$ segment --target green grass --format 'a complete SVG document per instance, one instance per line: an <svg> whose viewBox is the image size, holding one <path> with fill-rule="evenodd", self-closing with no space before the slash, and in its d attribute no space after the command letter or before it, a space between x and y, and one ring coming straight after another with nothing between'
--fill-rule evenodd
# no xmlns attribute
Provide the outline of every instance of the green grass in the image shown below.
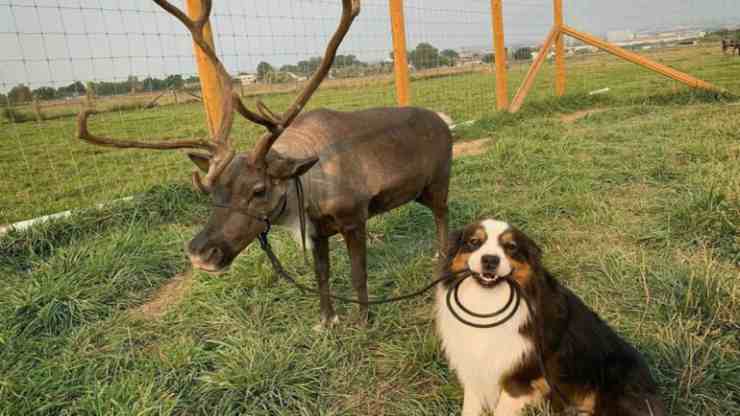
<svg viewBox="0 0 740 416"><path fill-rule="evenodd" d="M143 192L155 184L184 179L191 168L190 163L180 152L157 152L137 150L110 150L82 143L75 139L74 118L62 117L41 122L0 123L0 163L5 174L0 177L0 225L74 208L90 207L102 202ZM568 98L553 100L553 63L546 63L524 108L526 115L590 108L596 105L603 107L668 103L675 104L706 101L706 94L688 92L686 88L643 69L604 54L568 59ZM149 110L113 110L94 117L91 122L92 131L121 138L156 139L171 137L205 137L207 133L201 103L164 106ZM447 112L457 121L475 120L492 116L495 105L495 78L492 73L470 73L459 75L419 79L412 81L412 104ZM740 94L740 59L722 55L719 45L661 50L648 53L650 57ZM395 104L393 85L379 82L368 86L324 89L316 94L309 107L327 107L346 110ZM240 149L248 149L260 134L259 128L237 119L233 135ZM511 65L509 86L512 95L525 74L528 64L515 62ZM263 95L263 100L275 110L285 109L292 98L290 94ZM609 86L610 92L604 95L588 96L588 92ZM60 106L53 111L75 112L77 108ZM507 120L522 120L522 115Z"/></svg>
<svg viewBox="0 0 740 416"><path fill-rule="evenodd" d="M318 300L276 280L256 245L241 254L230 274L218 277L195 273L191 290L160 319L143 319L129 310L146 302L169 277L189 267L181 246L198 230L208 211L207 201L184 185L149 187L147 179L137 183L147 191L128 202L120 202L102 210L80 211L71 218L0 238L0 415L187 415L199 414L300 415L455 415L460 409L463 391L446 364L433 331L431 295L401 304L375 307L373 320L366 330L350 324L354 308L337 304L342 323L333 330L317 333L311 329L318 321ZM560 100L536 96L518 115L494 114L458 132L461 138L493 137L484 154L455 160L450 207L453 227L487 215L515 223L543 245L547 266L645 354L673 416L722 416L740 413L740 393L740 106L732 99L681 92L619 97L575 94ZM408 205L370 222L369 267L371 296L379 297L405 293L432 279L434 228L431 213L419 205ZM299 246L278 230L272 246L292 273L313 284L311 266L304 264ZM331 241L333 292L351 295L348 257L340 240ZM78 152L98 153L99 164L116 159L147 165L180 156L131 156L80 146ZM593 108L608 109L570 123L561 121L562 114ZM187 116L179 110L169 113L176 121L201 116L194 105ZM197 133L196 122L180 124L178 134ZM175 163L168 177L181 179L185 168ZM473 117L475 109L456 108L456 118ZM111 122L110 130L123 129L122 120L100 117ZM166 127L152 125L154 135L166 134ZM113 178L118 185L139 173ZM378 103L392 100L376 90Z"/></svg>

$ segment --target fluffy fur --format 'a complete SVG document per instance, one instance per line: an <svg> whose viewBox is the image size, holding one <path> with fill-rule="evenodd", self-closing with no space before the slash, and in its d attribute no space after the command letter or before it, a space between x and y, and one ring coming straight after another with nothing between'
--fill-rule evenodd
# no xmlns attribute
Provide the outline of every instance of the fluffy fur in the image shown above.
<svg viewBox="0 0 740 416"><path fill-rule="evenodd" d="M555 410L576 409L583 415L616 416L661 416L666 413L657 395L656 386L644 361L638 352L620 337L574 294L558 282L541 264L541 251L534 242L518 230L501 221L485 220L468 226L463 230L452 233L446 267L448 273L469 269L477 275L462 282L459 291L460 299L468 309L481 313L493 311L505 304L509 294L508 284L495 284L503 277L512 278L518 283L536 315L531 317L523 300L513 317L501 326L487 329L478 329L459 322L450 312L444 300L450 281L437 291L436 325L446 355L464 389L463 416L477 416L492 410L495 416L519 416L525 407L547 399ZM538 362L539 347L550 379L554 386L547 383ZM556 389L566 398L564 403ZM475 323L477 318L465 316Z"/></svg>

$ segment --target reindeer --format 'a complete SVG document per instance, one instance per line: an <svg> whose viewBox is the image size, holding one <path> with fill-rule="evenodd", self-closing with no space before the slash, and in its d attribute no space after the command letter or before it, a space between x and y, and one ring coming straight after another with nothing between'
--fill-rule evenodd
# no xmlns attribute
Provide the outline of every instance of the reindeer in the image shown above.
<svg viewBox="0 0 740 416"><path fill-rule="evenodd" d="M204 28L212 8L211 0L205 1L203 14L194 20L166 0L153 1L182 22L190 32L194 42L216 68L224 94L222 119L212 140L179 140L160 142L125 141L93 135L88 129L87 120L94 111L84 110L78 116L78 139L97 145L117 148L172 149L197 149L202 152L189 152L188 156L205 176L193 170L192 181L196 188L212 196L213 206L208 222L186 247L192 266L208 272L218 273L226 271L237 255L272 224L285 226L312 251L320 301L321 324L328 327L337 321L329 289L329 238L337 233L343 236L351 261L352 283L360 302L368 302L366 262L366 224L368 219L415 200L431 209L435 219L439 251L445 252L448 227L447 206L452 144L451 133L441 114L419 108L378 108L349 112L319 109L301 114L302 110L328 73L340 44L360 10L359 0L342 0L343 10L341 20L328 45L320 65L295 100L283 114L277 115L258 100L256 113L247 108L233 90L231 77L213 50L204 39ZM250 152L236 155L229 141L235 112L267 130ZM365 323L368 317L368 305L359 305L359 321Z"/></svg>

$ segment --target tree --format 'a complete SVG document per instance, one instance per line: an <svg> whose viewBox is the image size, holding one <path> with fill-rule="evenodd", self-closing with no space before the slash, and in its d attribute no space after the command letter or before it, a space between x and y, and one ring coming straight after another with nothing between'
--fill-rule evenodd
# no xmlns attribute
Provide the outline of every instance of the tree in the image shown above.
<svg viewBox="0 0 740 416"><path fill-rule="evenodd" d="M167 88L166 83L162 80L156 78L148 77L142 81L142 89L149 92L154 91L159 91L163 89Z"/></svg>
<svg viewBox="0 0 740 416"><path fill-rule="evenodd" d="M527 60L531 59L533 51L533 49L528 47L524 47L516 50L514 54L514 59L519 60Z"/></svg>
<svg viewBox="0 0 740 416"><path fill-rule="evenodd" d="M321 57L313 57L308 60L299 61L296 66L298 71L299 72L307 75L312 73L316 71L320 65L321 61Z"/></svg>
<svg viewBox="0 0 740 416"><path fill-rule="evenodd" d="M440 55L445 58L446 58L451 65L454 65L459 58L459 54L454 50L450 49L446 49L442 51L441 50Z"/></svg>
<svg viewBox="0 0 740 416"><path fill-rule="evenodd" d="M8 94L8 99L11 103L16 104L21 103L28 102L32 100L32 93L29 87L23 84L19 84L11 89Z"/></svg>
<svg viewBox="0 0 740 416"><path fill-rule="evenodd" d="M275 71L273 67L273 66L268 63L263 61L258 64L257 69L257 76L259 80L263 81L269 77L269 74L273 73Z"/></svg>
<svg viewBox="0 0 740 416"><path fill-rule="evenodd" d="M414 50L409 53L409 60L416 69L424 69L436 67L440 65L440 56L437 48L428 43L420 43Z"/></svg>
<svg viewBox="0 0 740 416"><path fill-rule="evenodd" d="M336 55L334 62L334 67L339 68L347 67L352 66L364 66L367 65L357 59L355 55Z"/></svg>
<svg viewBox="0 0 740 416"><path fill-rule="evenodd" d="M126 85L126 89L127 89L129 93L133 94L140 90L140 83L137 76L130 76L127 78Z"/></svg>
<svg viewBox="0 0 740 416"><path fill-rule="evenodd" d="M288 72L295 73L299 72L298 66L296 65L284 65L280 67L280 72Z"/></svg>
<svg viewBox="0 0 740 416"><path fill-rule="evenodd" d="M45 86L36 89L32 91L33 96L40 100L50 100L55 98L56 94L56 90L51 87Z"/></svg>
<svg viewBox="0 0 740 416"><path fill-rule="evenodd" d="M487 63L491 63L495 62L495 57L493 53L485 53L482 58L482 62Z"/></svg>
<svg viewBox="0 0 740 416"><path fill-rule="evenodd" d="M170 75L165 78L163 82L164 86L164 88L176 89L180 89L184 85L184 81L181 75L177 74L175 75Z"/></svg>
<svg viewBox="0 0 740 416"><path fill-rule="evenodd" d="M65 87L61 87L57 89L57 97L64 97L77 96L85 92L85 87L80 81L76 81L71 84Z"/></svg>

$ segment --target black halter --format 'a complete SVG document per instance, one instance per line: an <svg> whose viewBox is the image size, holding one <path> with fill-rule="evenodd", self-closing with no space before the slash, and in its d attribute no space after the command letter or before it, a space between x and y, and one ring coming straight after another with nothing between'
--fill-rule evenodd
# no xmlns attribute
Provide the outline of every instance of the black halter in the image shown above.
<svg viewBox="0 0 740 416"><path fill-rule="evenodd" d="M265 223L267 227L258 237L263 248L267 239L267 235L271 230L272 223L281 217L287 208L287 192L281 197L281 201L276 209L267 213L254 213L247 209L236 208L232 205L213 203L214 207L233 209L241 214ZM297 198L301 240L302 249L304 254L304 259L307 263L306 252L306 219L305 204L303 188L300 178L296 176L293 179L296 190Z"/></svg>

